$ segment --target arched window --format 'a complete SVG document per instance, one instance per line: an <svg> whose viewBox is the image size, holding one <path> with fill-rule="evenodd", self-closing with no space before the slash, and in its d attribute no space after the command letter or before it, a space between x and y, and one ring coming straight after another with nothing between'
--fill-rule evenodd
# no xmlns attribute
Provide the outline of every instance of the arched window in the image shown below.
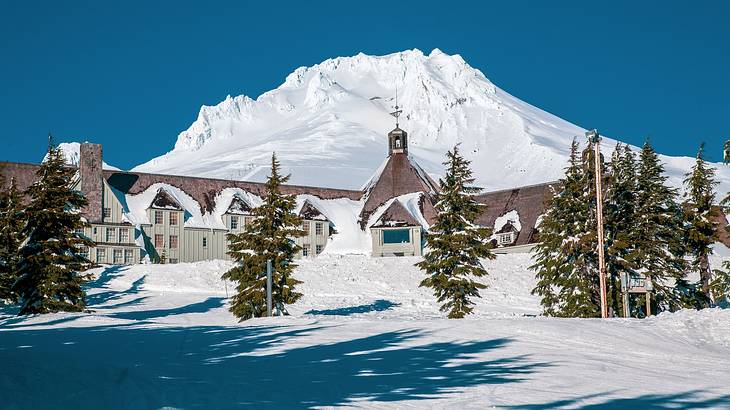
<svg viewBox="0 0 730 410"><path fill-rule="evenodd" d="M400 138L396 138L395 141L395 148L401 148L401 142Z"/></svg>

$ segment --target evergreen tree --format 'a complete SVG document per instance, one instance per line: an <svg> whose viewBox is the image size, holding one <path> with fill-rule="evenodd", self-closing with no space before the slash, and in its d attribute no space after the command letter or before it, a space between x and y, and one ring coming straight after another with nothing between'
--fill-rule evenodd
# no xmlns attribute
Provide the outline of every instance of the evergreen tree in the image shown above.
<svg viewBox="0 0 730 410"><path fill-rule="evenodd" d="M574 140L571 146L571 152L565 178L560 181L560 191L548 200L545 213L542 217L539 228L540 241L533 250L533 258L535 262L530 268L535 271L538 282L532 293L540 296L545 315L565 317L597 317L600 313L599 284L597 265L597 243L595 213L595 186L594 182L592 145L589 144L585 151L579 156L579 144Z"/></svg>
<svg viewBox="0 0 730 410"><path fill-rule="evenodd" d="M447 155L445 177L439 180L440 190L435 207L437 213L436 220L427 237L428 252L416 266L425 271L427 277L421 282L420 286L432 288L438 301L442 303L441 311L449 311L448 318L462 318L473 311L471 298L480 297L479 290L487 287L471 278L488 275L479 259L491 259L495 257L490 250L489 240L492 230L475 224L476 220L485 210L485 205L478 203L472 196L483 189L470 185L474 182L468 161L461 156L457 145Z"/></svg>
<svg viewBox="0 0 730 410"><path fill-rule="evenodd" d="M686 174L685 183L686 189L684 209L685 219L685 242L688 252L692 257L692 267L699 272L701 293L707 301L701 305L709 306L711 299L710 284L712 280L712 273L709 263L709 256L712 252L711 246L717 239L715 222L716 210L713 206L715 195L713 187L717 184L714 180L715 169L708 165L704 158L704 142L698 152L695 163L690 172Z"/></svg>
<svg viewBox="0 0 730 410"><path fill-rule="evenodd" d="M652 296L654 300L652 304L656 311L675 310L682 305L681 301L691 290L685 287L682 282L687 268L684 256L684 248L682 242L682 210L677 201L677 191L667 186L663 166L650 143L646 141L643 146L639 158L637 178L636 215L634 219L632 240L633 248L628 258L640 273L647 275L653 286ZM674 292L676 286L680 293ZM672 287L672 280L676 283Z"/></svg>
<svg viewBox="0 0 730 410"><path fill-rule="evenodd" d="M289 181L289 175L283 176L279 174L279 163L274 153L272 157L271 175L266 182L266 194L262 205L253 209L254 220L245 231L237 234L228 234L229 254L237 263L235 267L223 274L223 279L237 282L237 294L232 297L230 311L241 320L245 320L266 315L266 278L267 260L271 260L273 269L272 286L272 301L277 314L288 314L284 305L294 303L303 295L295 291L295 286L302 283L291 276L296 265L292 262L300 247L294 243L294 238L305 235L301 228L302 219L294 214L297 199L292 195L281 194L281 185Z"/></svg>
<svg viewBox="0 0 730 410"><path fill-rule="evenodd" d="M0 193L0 302L4 300L13 303L17 302L17 295L12 290L12 286L16 279L16 272L19 260L19 249L22 238L21 233L24 224L23 201L22 193L18 190L14 179L12 179L8 188L3 187ZM0 186L3 185L0 178Z"/></svg>
<svg viewBox="0 0 730 410"><path fill-rule="evenodd" d="M615 314L623 311L621 288L621 275L631 275L635 273L636 264L632 261L631 255L636 245L635 224L637 209L637 202L636 159L634 154L627 145L622 146L619 142L614 150L610 164L607 180L604 214L605 243L606 249L605 253L607 277L607 296L610 310Z"/></svg>
<svg viewBox="0 0 730 410"><path fill-rule="evenodd" d="M30 200L25 210L27 222L22 232L25 241L20 250L20 260L17 271L17 279L12 289L19 295L21 307L19 315L63 311L82 311L85 307L85 293L81 285L88 280L88 276L79 273L92 265L81 254L81 248L93 245L91 241L75 232L85 226L78 211L86 204L86 200L81 193L72 189L75 170L65 166L63 156L60 150L52 145L49 140L49 148L47 158L37 171L38 181L29 187L26 193Z"/></svg>

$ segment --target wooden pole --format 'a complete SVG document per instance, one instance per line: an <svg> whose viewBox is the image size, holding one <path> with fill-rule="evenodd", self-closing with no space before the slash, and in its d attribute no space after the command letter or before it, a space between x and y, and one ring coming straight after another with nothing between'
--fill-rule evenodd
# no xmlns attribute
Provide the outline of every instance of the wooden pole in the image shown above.
<svg viewBox="0 0 730 410"><path fill-rule="evenodd" d="M651 315L651 293L652 292L648 291L645 293L646 307L646 317L652 316Z"/></svg>
<svg viewBox="0 0 730 410"><path fill-rule="evenodd" d="M599 270L601 317L606 319L608 316L606 274L604 247L603 212L602 183L602 169L600 155L600 137L596 129L586 133L593 143L595 152L594 151L596 202L597 234L598 244L598 258Z"/></svg>

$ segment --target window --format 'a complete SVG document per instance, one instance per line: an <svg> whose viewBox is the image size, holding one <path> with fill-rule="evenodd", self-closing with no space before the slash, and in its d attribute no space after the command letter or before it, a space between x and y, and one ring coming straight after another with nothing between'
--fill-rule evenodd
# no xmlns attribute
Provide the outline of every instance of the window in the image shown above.
<svg viewBox="0 0 730 410"><path fill-rule="evenodd" d="M233 230L237 229L238 227L238 217L236 216L231 216L230 219L230 229Z"/></svg>
<svg viewBox="0 0 730 410"><path fill-rule="evenodd" d="M309 256L310 250L310 245L308 244L306 244L302 246L302 256L305 257Z"/></svg>
<svg viewBox="0 0 730 410"><path fill-rule="evenodd" d="M109 243L116 241L116 228L106 228L106 242Z"/></svg>
<svg viewBox="0 0 730 410"><path fill-rule="evenodd" d="M500 245L508 245L512 244L513 240L513 233L505 233L498 235L498 241Z"/></svg>
<svg viewBox="0 0 730 410"><path fill-rule="evenodd" d="M113 252L113 263L116 264L121 264L122 262L122 250L120 249L114 249Z"/></svg>
<svg viewBox="0 0 730 410"><path fill-rule="evenodd" d="M176 258L170 258L168 261L169 264L176 264L178 263L178 259Z"/></svg>
<svg viewBox="0 0 730 410"><path fill-rule="evenodd" d="M111 216L111 209L107 207L104 207L103 210L103 218L110 218Z"/></svg>
<svg viewBox="0 0 730 410"><path fill-rule="evenodd" d="M169 247L172 249L177 249L178 247L178 236L176 235L170 235L169 238Z"/></svg>
<svg viewBox="0 0 730 410"><path fill-rule="evenodd" d="M316 245L315 250L317 255L318 255L322 252L323 248L323 246L321 245Z"/></svg>
<svg viewBox="0 0 730 410"><path fill-rule="evenodd" d="M410 229L387 229L383 231L383 244L392 244L409 243L411 242L410 235Z"/></svg>
<svg viewBox="0 0 730 410"><path fill-rule="evenodd" d="M122 243L129 243L130 238L129 233L129 229L127 228L120 228L119 231L119 242Z"/></svg>
<svg viewBox="0 0 730 410"><path fill-rule="evenodd" d="M305 232L305 234L309 235L310 225L309 221L302 221L301 226L301 230Z"/></svg>
<svg viewBox="0 0 730 410"><path fill-rule="evenodd" d="M130 249L125 249L124 252L124 263L127 264L131 264L133 263L134 255L134 250Z"/></svg>
<svg viewBox="0 0 730 410"><path fill-rule="evenodd" d="M164 215L163 211L154 211L154 223L157 224L163 224L164 222Z"/></svg>
<svg viewBox="0 0 730 410"><path fill-rule="evenodd" d="M77 228L75 231L75 233L79 236L85 236L84 228Z"/></svg>
<svg viewBox="0 0 730 410"><path fill-rule="evenodd" d="M79 250L79 255L86 259L88 259L89 255L89 248L85 246L81 246Z"/></svg>
<svg viewBox="0 0 730 410"><path fill-rule="evenodd" d="M315 234L320 236L323 235L323 231L324 223L320 222L316 222L315 225Z"/></svg>
<svg viewBox="0 0 730 410"><path fill-rule="evenodd" d="M93 230L93 235L96 235L98 231L97 232L97 227L93 227L92 232Z"/></svg>
<svg viewBox="0 0 730 410"><path fill-rule="evenodd" d="M205 248L207 247L207 237L203 237L202 240L202 247Z"/></svg>
<svg viewBox="0 0 730 410"><path fill-rule="evenodd" d="M178 225L178 216L177 212L170 212L169 215L169 225L174 226Z"/></svg>
<svg viewBox="0 0 730 410"><path fill-rule="evenodd" d="M155 248L163 248L164 246L164 235L160 234L155 234L154 238Z"/></svg>
<svg viewBox="0 0 730 410"><path fill-rule="evenodd" d="M96 253L96 262L99 263L104 263L106 260L106 249L104 248L97 248Z"/></svg>
<svg viewBox="0 0 730 410"><path fill-rule="evenodd" d="M401 148L401 142L400 138L396 138L395 141L395 147L397 148Z"/></svg>

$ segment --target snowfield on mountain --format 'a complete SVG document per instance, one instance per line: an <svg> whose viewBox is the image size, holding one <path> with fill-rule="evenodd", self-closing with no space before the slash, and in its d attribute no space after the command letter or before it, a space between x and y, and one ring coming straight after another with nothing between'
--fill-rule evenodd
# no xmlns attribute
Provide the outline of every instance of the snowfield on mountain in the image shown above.
<svg viewBox="0 0 730 410"><path fill-rule="evenodd" d="M93 270L95 278L87 287L90 312L15 317L11 308L0 309L0 409L81 408L95 409L218 408L509 408L527 409L568 408L730 408L730 310L712 309L666 313L647 319L560 319L541 317L538 299L529 293L535 282L528 254L506 254L484 263L491 274L482 281L489 286L476 302L475 314L463 320L447 320L428 289L417 287L424 274L413 265L419 258L371 258L366 256L329 254L301 262L296 274L305 297L288 309L292 316L256 319L239 323L226 308L234 286L219 279L232 263L217 261L170 265L107 266ZM717 245L713 266L728 256L728 249Z"/></svg>
<svg viewBox="0 0 730 410"><path fill-rule="evenodd" d="M263 181L268 175L272 150L276 152L285 170L292 173L291 184L360 189L376 171L385 154L387 132L394 128L394 119L388 114L394 110L397 89L401 128L409 133L409 152L421 166L434 177L442 176L444 153L457 143L461 143L461 152L472 162L477 184L490 191L553 181L562 177L573 137L585 142L584 129L518 99L493 84L481 71L470 66L458 55L448 55L435 48L428 56L416 49L383 56L359 55L330 59L311 67L300 67L286 77L282 85L253 99L244 95L227 98L216 106L202 106L198 117L187 130L180 133L171 152L135 167L133 171L257 181ZM681 187L684 174L692 165L692 158L662 156L672 186ZM718 166L718 192L730 192L730 168ZM607 157L613 151L616 141L606 137L603 146ZM600 124L582 124L587 127L600 127Z"/></svg>

